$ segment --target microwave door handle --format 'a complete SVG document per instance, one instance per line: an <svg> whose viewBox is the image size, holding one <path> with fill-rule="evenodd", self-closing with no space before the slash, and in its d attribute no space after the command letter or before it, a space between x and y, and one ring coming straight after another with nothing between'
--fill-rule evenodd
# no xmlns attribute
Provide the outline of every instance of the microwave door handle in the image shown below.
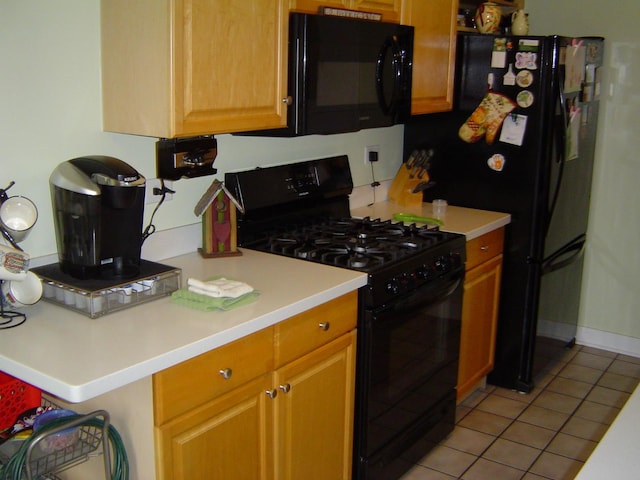
<svg viewBox="0 0 640 480"><path fill-rule="evenodd" d="M402 64L401 59L401 52L396 36L388 36L385 40L379 52L376 67L376 89L379 106L385 115L389 115L394 112L397 101L397 95L399 91ZM384 92L384 83L383 76L386 56L388 51L391 51L392 59L392 63L394 70L394 86L391 98L387 103Z"/></svg>

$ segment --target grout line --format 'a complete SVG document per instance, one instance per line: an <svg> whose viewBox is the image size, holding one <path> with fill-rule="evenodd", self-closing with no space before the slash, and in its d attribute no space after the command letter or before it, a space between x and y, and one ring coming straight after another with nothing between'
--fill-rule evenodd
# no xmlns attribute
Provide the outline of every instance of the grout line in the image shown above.
<svg viewBox="0 0 640 480"><path fill-rule="evenodd" d="M610 359L609 363L593 382L587 382L560 375L564 370L571 365L594 369L596 368L574 363L577 355L583 350L583 346L575 345L579 347L572 355L555 364L548 372L541 372L545 381L542 386L536 387L528 395L527 401L522 401L526 406L520 413L513 418L503 417L509 419L508 423L498 436L469 427L463 427L494 437L480 454L472 454L475 458L471 463L457 478L463 478L474 466L481 459L505 466L521 472L523 478L541 457L546 452L584 465L584 461L557 453L548 451L548 448L572 419L581 417L575 417L576 412L583 406L587 399L617 360L626 361L623 354L616 354L611 357L592 352L584 352L591 355L602 356ZM541 451L534 459L527 470L522 470L513 466L483 457L497 440L503 438L504 433L516 422L520 419L527 410L545 391L578 399L579 398L559 392L548 390L549 386L558 378L580 382L590 385L586 393L580 398L578 403L561 425L554 429L549 429L542 427L554 433L542 449L527 444L512 440L511 441ZM456 419L456 427L471 413L478 410L480 404L492 396L497 396L520 402L517 398L500 394L501 390L509 391L492 385L487 385L483 390L479 389L467 397L457 408L466 409L465 413ZM616 405L600 404L604 406L614 408L619 411L623 408ZM565 434L581 440L594 441L570 434ZM602 386L613 390L628 393L624 390ZM606 424L602 423L601 419L598 423L609 427L612 423ZM468 454L468 452L452 447L448 447ZM637 377L631 376L636 382L640 381ZM555 410L547 409L557 413L565 413ZM603 435L600 435L596 443L600 441ZM439 443L443 445L446 439ZM441 473L449 475L446 471ZM540 478L546 478L539 474ZM617 373L617 375L628 376Z"/></svg>

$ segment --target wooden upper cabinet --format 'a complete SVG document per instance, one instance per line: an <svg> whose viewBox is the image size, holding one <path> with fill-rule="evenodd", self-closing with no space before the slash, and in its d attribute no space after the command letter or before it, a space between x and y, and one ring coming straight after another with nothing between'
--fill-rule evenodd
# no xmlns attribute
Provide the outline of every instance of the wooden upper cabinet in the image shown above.
<svg viewBox="0 0 640 480"><path fill-rule="evenodd" d="M101 5L103 88L103 130L159 137L176 137L282 127L286 124L287 60L288 9L287 0L253 0L249 2L233 0L103 0Z"/></svg>
<svg viewBox="0 0 640 480"><path fill-rule="evenodd" d="M453 99L455 56L458 4L458 0L402 0L402 10L401 23L415 27L412 87L412 115L449 111L453 108Z"/></svg>
<svg viewBox="0 0 640 480"><path fill-rule="evenodd" d="M399 23L400 19L401 7L402 0L290 0L289 4L291 10L300 12L313 13L318 13L320 7L330 7L361 11L367 12L378 13L382 15L382 21L394 23Z"/></svg>
<svg viewBox="0 0 640 480"><path fill-rule="evenodd" d="M382 20L388 22L394 22L398 23L400 20L402 0L353 0L354 9L364 11L370 11L383 14Z"/></svg>

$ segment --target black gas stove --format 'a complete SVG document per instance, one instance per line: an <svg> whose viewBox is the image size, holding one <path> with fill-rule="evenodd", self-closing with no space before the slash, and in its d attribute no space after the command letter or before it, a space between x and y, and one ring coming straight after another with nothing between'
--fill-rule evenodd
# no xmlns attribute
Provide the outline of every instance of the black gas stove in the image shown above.
<svg viewBox="0 0 640 480"><path fill-rule="evenodd" d="M454 422L466 237L427 226L369 218L350 217L349 198L353 185L347 156L339 156L229 174L225 176L226 186L243 205L245 212L238 220L238 244L242 247L368 273L367 285L359 289L359 304L354 437L354 479L395 479L403 473L406 463L400 459L412 453L421 455L453 429Z"/></svg>
<svg viewBox="0 0 640 480"><path fill-rule="evenodd" d="M318 219L313 223L280 226L268 232L261 238L242 245L248 248L369 273L368 284L364 300L369 304L376 305L400 295L405 291L416 287L453 268L459 268L464 260L464 236L439 231L437 226L420 226L366 217L358 218Z"/></svg>
<svg viewBox="0 0 640 480"><path fill-rule="evenodd" d="M261 241L254 243L255 248L283 255L311 260L340 267L372 272L390 263L409 257L434 246L448 235L433 229L368 218L324 219L310 225L301 225L270 234Z"/></svg>

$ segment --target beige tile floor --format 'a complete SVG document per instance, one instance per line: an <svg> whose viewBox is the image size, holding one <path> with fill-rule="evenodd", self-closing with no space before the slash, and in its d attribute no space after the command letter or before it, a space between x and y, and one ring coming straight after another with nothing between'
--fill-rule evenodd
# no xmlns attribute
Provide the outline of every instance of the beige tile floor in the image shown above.
<svg viewBox="0 0 640 480"><path fill-rule="evenodd" d="M563 358L537 380L537 387L528 395L489 385L476 391L459 405L457 411L457 423L454 431L407 473L401 480L572 480L640 381L640 359L596 349L577 345L572 349L567 351Z"/></svg>

